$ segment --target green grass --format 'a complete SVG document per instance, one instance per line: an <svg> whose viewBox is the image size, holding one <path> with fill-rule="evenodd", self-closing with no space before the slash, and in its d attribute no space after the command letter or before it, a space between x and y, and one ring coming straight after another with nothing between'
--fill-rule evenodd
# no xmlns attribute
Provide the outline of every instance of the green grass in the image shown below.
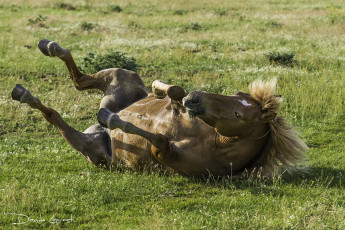
<svg viewBox="0 0 345 230"><path fill-rule="evenodd" d="M345 9L341 0L329 1L314 0L310 1L218 1L158 1L154 0L134 1L64 1L2 0L0 6L0 229L22 228L111 229L257 229L261 228L278 229L345 229L345 151L345 79L345 58L344 38ZM46 104L57 110L69 124L81 131L96 122L95 116L102 95L97 92L80 92L75 90L64 65L60 60L43 56L37 48L38 41L44 38L57 41L64 47L71 50L76 61L79 66L88 53L103 55L109 50L115 50L135 59L141 68L137 71L148 87L157 79L182 86L188 91L197 89L229 95L239 90L246 91L249 83L258 78L268 79L278 77L279 92L285 100L280 113L287 117L299 130L310 149L305 162L301 163L299 170L284 173L273 180L260 178L243 181L215 180L211 178L203 181L177 176L132 172L126 169L110 172L99 169L91 165L64 141L56 129L42 118L40 113L10 99L10 93L15 84L20 83ZM270 61L268 54L293 55L293 61L287 65ZM5 213L24 214L32 219L23 225L15 225L19 216ZM22 223L28 219L21 216Z"/></svg>

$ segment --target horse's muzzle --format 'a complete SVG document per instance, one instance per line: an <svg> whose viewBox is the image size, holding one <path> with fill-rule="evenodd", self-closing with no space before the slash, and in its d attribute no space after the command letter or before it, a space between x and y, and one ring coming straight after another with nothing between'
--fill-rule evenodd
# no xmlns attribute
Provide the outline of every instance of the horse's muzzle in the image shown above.
<svg viewBox="0 0 345 230"><path fill-rule="evenodd" d="M182 103L183 101L183 106L186 107L188 112L191 117L196 117L194 116L200 115L205 113L205 110L202 105L201 94L201 92L199 91L194 91L190 93L187 96L183 98Z"/></svg>

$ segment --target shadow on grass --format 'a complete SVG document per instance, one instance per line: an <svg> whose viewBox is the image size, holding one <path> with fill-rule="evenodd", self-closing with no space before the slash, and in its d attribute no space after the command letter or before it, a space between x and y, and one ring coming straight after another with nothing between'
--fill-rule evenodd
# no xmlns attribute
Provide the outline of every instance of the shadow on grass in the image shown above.
<svg viewBox="0 0 345 230"><path fill-rule="evenodd" d="M251 177L243 179L244 178L238 179L224 178L218 179L211 176L207 178L203 179L191 178L192 183L198 183L202 184L206 187L232 188L239 189L246 189L255 190L259 187L261 188L265 186L282 187L290 185L293 185L297 187L311 187L334 188L345 188L344 178L345 174L345 170L341 169L337 169L324 167L306 167L304 168L296 169L292 171L286 171L278 175L273 178Z"/></svg>
<svg viewBox="0 0 345 230"><path fill-rule="evenodd" d="M344 180L345 176L345 170L341 169L337 169L325 167L308 167L306 168L305 168L288 173L285 173L281 176L283 185L284 184L294 184L299 185L305 182L305 181L309 181L313 183L317 182L320 184L324 185L326 187L338 187L345 188Z"/></svg>

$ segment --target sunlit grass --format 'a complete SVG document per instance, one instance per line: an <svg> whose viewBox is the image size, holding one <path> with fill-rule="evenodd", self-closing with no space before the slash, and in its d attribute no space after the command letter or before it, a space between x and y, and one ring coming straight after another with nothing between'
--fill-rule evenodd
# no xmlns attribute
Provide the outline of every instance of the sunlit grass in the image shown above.
<svg viewBox="0 0 345 230"><path fill-rule="evenodd" d="M3 0L0 4L0 208L0 228L8 229L17 227L13 223L18 222L18 216L4 213L24 214L33 219L21 227L27 228L126 229L258 229L262 228L277 229L289 228L308 229L341 229L345 227L344 165L345 87L344 7L342 1L244 1L193 1L165 2L154 0L135 1L65 1ZM70 125L81 131L97 122L95 117L102 95L97 92L81 92L74 89L65 66L59 59L43 56L37 48L38 40L45 38L57 41L64 47L70 49L78 65L89 52L102 55L113 49L135 58L140 66L138 72L147 86L157 79L182 86L188 91L197 89L229 95L239 91L248 92L248 84L258 78L268 79L278 77L278 93L285 99L280 112L297 127L310 148L305 161L298 170L283 173L272 180L259 178L242 181L227 180L215 181L214 177L203 181L177 176L132 172L126 169L110 172L92 166L66 143L55 128L46 122L39 112L10 99L10 93L15 84L22 84L47 105L57 110ZM266 55L273 52L293 54L293 62L287 66L270 62ZM52 219L72 219L72 222L50 223ZM75 9L61 8L61 3L71 4ZM110 6L120 6L121 12L113 12Z"/></svg>

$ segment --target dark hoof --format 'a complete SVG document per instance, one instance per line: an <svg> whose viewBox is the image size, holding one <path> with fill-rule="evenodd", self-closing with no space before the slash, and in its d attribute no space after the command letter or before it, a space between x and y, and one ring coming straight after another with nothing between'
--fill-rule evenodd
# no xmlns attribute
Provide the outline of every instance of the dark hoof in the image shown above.
<svg viewBox="0 0 345 230"><path fill-rule="evenodd" d="M167 91L167 95L173 100L180 101L186 96L186 94L183 88L182 88L178 86L172 86L170 87L169 87Z"/></svg>
<svg viewBox="0 0 345 230"><path fill-rule="evenodd" d="M31 93L21 85L19 84L17 84L13 89L11 94L12 98L13 99L18 101L22 103L27 95Z"/></svg>
<svg viewBox="0 0 345 230"><path fill-rule="evenodd" d="M47 39L43 39L38 43L38 47L43 54L47 56L53 57L57 56L61 58L65 55L71 54L70 53L69 51L64 49L57 43L53 41L51 41Z"/></svg>
<svg viewBox="0 0 345 230"><path fill-rule="evenodd" d="M111 124L113 119L117 120L118 116L117 114L112 112L109 110L105 108L101 108L97 114L97 118L100 125L107 128L111 129L114 128L112 124Z"/></svg>
<svg viewBox="0 0 345 230"><path fill-rule="evenodd" d="M48 45L51 41L47 39L45 39L41 40L38 44L38 47L43 54L47 56L51 56L48 49Z"/></svg>

